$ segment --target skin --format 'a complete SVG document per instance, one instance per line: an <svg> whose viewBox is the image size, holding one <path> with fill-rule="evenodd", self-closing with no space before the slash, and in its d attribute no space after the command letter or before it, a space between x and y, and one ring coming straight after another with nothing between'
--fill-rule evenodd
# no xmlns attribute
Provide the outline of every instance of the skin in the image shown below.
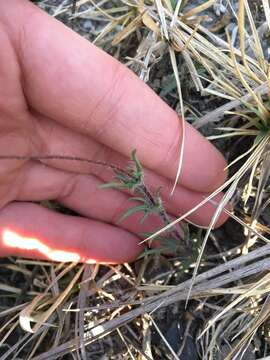
<svg viewBox="0 0 270 360"><path fill-rule="evenodd" d="M133 149L137 149L138 156L145 168L146 183L153 189L162 186L162 195L168 211L174 218L184 213L223 183L226 177L225 161L219 152L193 128L187 124L183 166L180 181L173 195L169 195L176 175L179 156L181 127L178 115L157 97L151 89L137 78L131 71L75 33L25 0L0 1L0 83L0 155L46 155L50 154L78 156L114 164L124 167ZM45 259L119 263L135 259L142 249L137 233L143 231L151 231L161 224L153 215L144 225L140 225L138 214L118 224L119 216L131 205L128 195L116 190L101 190L96 187L113 178L111 171L105 168L83 163L59 160L42 161L24 160L0 160L0 256L13 255ZM32 202L54 198L67 207L77 212L81 216L75 216L60 214ZM204 225L208 224L215 209L212 204L206 204L190 217L191 221ZM222 214L217 225L221 225L227 218Z"/></svg>

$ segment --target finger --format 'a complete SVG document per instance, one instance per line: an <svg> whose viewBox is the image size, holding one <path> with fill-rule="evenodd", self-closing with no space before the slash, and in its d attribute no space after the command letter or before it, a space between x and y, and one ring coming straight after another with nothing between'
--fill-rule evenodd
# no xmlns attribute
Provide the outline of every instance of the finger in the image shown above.
<svg viewBox="0 0 270 360"><path fill-rule="evenodd" d="M88 137L84 135L76 133L44 117L36 115L39 121L38 133L44 154L57 154L68 155L72 154L79 157L101 161L108 164L112 164L124 168L128 163L128 159L120 154ZM176 216L185 213L202 201L210 194L198 193L178 185L172 197L170 194L173 186L173 182L164 177L158 176L150 170L145 167L144 172L145 181L148 187L154 192L161 187L162 189L162 196L169 211ZM94 165L78 162L59 160L51 160L45 162L59 169L67 170L70 172L81 172L90 173L95 175L104 182L112 182L113 172L109 167ZM208 225L216 209L210 202L190 216L190 220L201 225ZM228 217L223 213L219 219L218 225L221 225ZM220 201L222 194L215 198L216 203Z"/></svg>
<svg viewBox="0 0 270 360"><path fill-rule="evenodd" d="M142 161L147 167L173 180L177 171L180 146L179 142L181 129L178 116L129 70L115 60L63 25L25 1L15 0L11 2L2 2L0 6L1 17L8 30L17 50L23 72L24 90L30 106L70 128L94 137L106 145L128 157L135 147L138 151ZM184 186L197 191L210 191L222 183L226 175L224 171L225 161L218 151L187 123L181 182ZM16 12L16 22L12 21Z"/></svg>
<svg viewBox="0 0 270 360"><path fill-rule="evenodd" d="M130 217L119 224L120 217L132 206L137 205L129 201L130 196L114 189L100 189L100 185L104 184L104 182L92 175L74 174L45 166L38 163L32 162L25 167L20 180L21 185L16 200L25 201L35 201L49 199L56 199L66 206L85 216L117 225L137 234L143 232L150 232L159 228L162 224L157 216L152 217L142 225L140 221L142 213ZM178 187L175 194L175 201L168 201L168 195L162 194L167 211L177 217L184 213L204 199L203 195ZM215 208L211 203L207 203L188 218L193 222L203 225L208 225L213 215ZM218 227L227 219L226 215L221 215L217 224ZM216 197L215 201L219 202L220 198Z"/></svg>
<svg viewBox="0 0 270 360"><path fill-rule="evenodd" d="M142 250L137 237L122 229L103 223L79 217L70 216L56 213L37 205L28 203L12 203L5 207L0 212L0 252L1 256L12 255L66 262L71 261L109 263L120 263L134 260Z"/></svg>

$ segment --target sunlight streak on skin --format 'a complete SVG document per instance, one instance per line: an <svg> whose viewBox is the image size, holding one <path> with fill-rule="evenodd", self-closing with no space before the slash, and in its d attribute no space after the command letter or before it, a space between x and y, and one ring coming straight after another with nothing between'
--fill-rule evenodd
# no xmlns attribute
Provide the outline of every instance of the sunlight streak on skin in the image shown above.
<svg viewBox="0 0 270 360"><path fill-rule="evenodd" d="M3 244L8 247L11 248L32 251L37 251L44 255L50 260L60 262L80 262L80 261L89 263L93 263L95 261L91 259L83 260L78 253L61 250L57 249L53 249L41 242L39 239L20 235L16 232L9 229L4 229L2 233Z"/></svg>

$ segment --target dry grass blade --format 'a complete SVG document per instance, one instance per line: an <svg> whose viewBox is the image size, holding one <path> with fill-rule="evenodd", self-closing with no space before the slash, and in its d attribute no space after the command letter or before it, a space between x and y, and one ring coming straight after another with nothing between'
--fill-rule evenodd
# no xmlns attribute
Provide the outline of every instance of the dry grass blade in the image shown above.
<svg viewBox="0 0 270 360"><path fill-rule="evenodd" d="M35 297L33 301L26 307L21 311L20 316L20 324L23 329L28 332L32 333L36 333L39 329L47 320L51 315L60 305L63 301L68 295L78 280L85 266L81 266L81 267L72 280L65 289L60 295L49 307L45 312L39 314L35 318L31 315L38 305L45 297L50 289L53 285L53 283L51 283L44 293ZM59 277L63 276L63 273L67 272L75 266L72 264L62 272ZM35 321L36 323L32 329L31 323L30 322ZM50 300L48 304L51 302Z"/></svg>
<svg viewBox="0 0 270 360"><path fill-rule="evenodd" d="M161 0L155 0L156 5L159 16L161 23L161 27L162 31L161 32L162 36L164 36L167 41L169 40L169 36L165 14L163 6Z"/></svg>
<svg viewBox="0 0 270 360"><path fill-rule="evenodd" d="M244 1L246 13L247 13L248 19L251 27L254 44L253 50L255 55L258 62L258 65L262 70L266 75L268 68L268 64L264 57L264 53L261 44L256 27L254 22L253 15L250 9L249 2L246 0L242 0L240 1Z"/></svg>
<svg viewBox="0 0 270 360"><path fill-rule="evenodd" d="M173 26L174 27L179 14L180 8L182 4L182 0L178 0L176 4L176 5L172 18L170 26L172 30Z"/></svg>
<svg viewBox="0 0 270 360"><path fill-rule="evenodd" d="M136 360L130 349L130 348L124 337L119 329L116 329L117 332L121 340L124 344L127 350L130 357L130 359L135 360Z"/></svg>
<svg viewBox="0 0 270 360"><path fill-rule="evenodd" d="M78 300L78 309L83 309L85 306L86 301L88 293L88 287L89 281L93 280L96 274L96 270L94 266L90 265L86 265L83 274ZM78 351L78 358L82 358L83 360L87 360L87 356L84 341L84 329L85 315L84 311L79 311L79 312L76 317L76 326L75 333L80 335L79 336L80 346L79 345L80 353Z"/></svg>
<svg viewBox="0 0 270 360"><path fill-rule="evenodd" d="M112 44L113 46L117 45L137 29L138 25L142 22L142 14L140 14L134 19L120 32L115 36L113 41Z"/></svg>
<svg viewBox="0 0 270 360"><path fill-rule="evenodd" d="M20 294L21 292L21 290L20 289L13 286L8 285L4 284L1 284L0 282L0 290L7 292L8 292L16 294Z"/></svg>
<svg viewBox="0 0 270 360"><path fill-rule="evenodd" d="M28 305L28 303L22 303L24 304L17 305L11 308L9 308L5 310L0 312L0 318L9 316L10 315L14 313L15 311L15 313L20 310L24 308L24 307Z"/></svg>
<svg viewBox="0 0 270 360"><path fill-rule="evenodd" d="M270 8L269 1L267 0L262 0L262 2L264 9L265 14L268 26L269 30L270 28Z"/></svg>
<svg viewBox="0 0 270 360"><path fill-rule="evenodd" d="M18 321L17 320L18 316L16 313L16 315L10 318L0 329L0 333L3 333L6 328L9 328L5 335L2 337L0 343L0 348L4 344L6 340L13 331L18 325ZM12 324L13 322L13 326Z"/></svg>
<svg viewBox="0 0 270 360"><path fill-rule="evenodd" d="M172 348L170 344L169 344L167 340L164 336L156 323L151 315L148 315L149 319L150 317L151 322L154 326L157 332L169 350L172 355L172 357L176 360L180 360L178 356Z"/></svg>
<svg viewBox="0 0 270 360"><path fill-rule="evenodd" d="M207 1L200 5L192 9L187 12L184 13L184 17L187 18L191 17L200 13L212 6L215 2L216 4L216 0L207 0Z"/></svg>
<svg viewBox="0 0 270 360"><path fill-rule="evenodd" d="M247 71L247 74L255 81L259 83L260 83L260 80L253 71L251 71L250 67L249 67L245 52L246 43L245 40L245 2L244 0L240 0L239 3L238 23L239 30L240 48L243 63Z"/></svg>
<svg viewBox="0 0 270 360"><path fill-rule="evenodd" d="M176 81L180 104L181 114L180 122L181 126L180 143L180 151L179 160L176 177L175 180L171 193L172 195L174 192L180 177L184 155L185 139L185 122L184 107L180 80L177 65L176 58L174 50L170 47L169 49L170 57L173 69L174 74Z"/></svg>
<svg viewBox="0 0 270 360"><path fill-rule="evenodd" d="M206 233L202 243L200 251L193 273L191 281L190 289L189 290L186 301L186 307L190 296L194 282L198 272L201 261L206 245L207 241L212 230L221 213L234 194L238 184L239 179L236 179L232 184L229 189L225 194L223 198L217 207L217 209L214 214L209 225Z"/></svg>
<svg viewBox="0 0 270 360"><path fill-rule="evenodd" d="M50 329L49 325L47 328L43 330L40 336L37 340L32 350L29 355L27 360L31 360L35 354L38 350L42 343L45 339L48 334L48 333Z"/></svg>

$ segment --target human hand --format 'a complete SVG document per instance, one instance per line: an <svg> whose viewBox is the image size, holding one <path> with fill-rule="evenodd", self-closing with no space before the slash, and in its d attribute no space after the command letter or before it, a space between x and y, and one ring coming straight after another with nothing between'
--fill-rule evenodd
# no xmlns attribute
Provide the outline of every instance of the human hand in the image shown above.
<svg viewBox="0 0 270 360"><path fill-rule="evenodd" d="M180 182L172 197L170 194L178 167L181 128L177 114L171 109L128 69L78 35L25 0L14 0L0 2L0 37L1 41L0 64L0 155L71 155L125 166L132 150L137 149L138 156L145 168L146 183L154 189L162 185L162 195L169 213L173 216L179 216L201 201L203 197L223 183L226 176L224 169L226 162L215 148L187 123L183 165ZM142 249L136 234L142 231L149 231L157 228L158 220L153 217L144 225L140 225L138 214L130 217L118 225L119 216L129 207L128 195L117 190L100 190L97 186L113 177L108 169L92 165L61 160L34 161L30 160L0 160L0 256L13 255L64 261L92 261L117 263L134 259ZM55 199L65 206L77 212L81 216L72 216L57 213L30 202ZM215 209L212 204L206 204L190 217L191 221L203 225L208 224ZM221 215L218 225L225 221L226 215Z"/></svg>

